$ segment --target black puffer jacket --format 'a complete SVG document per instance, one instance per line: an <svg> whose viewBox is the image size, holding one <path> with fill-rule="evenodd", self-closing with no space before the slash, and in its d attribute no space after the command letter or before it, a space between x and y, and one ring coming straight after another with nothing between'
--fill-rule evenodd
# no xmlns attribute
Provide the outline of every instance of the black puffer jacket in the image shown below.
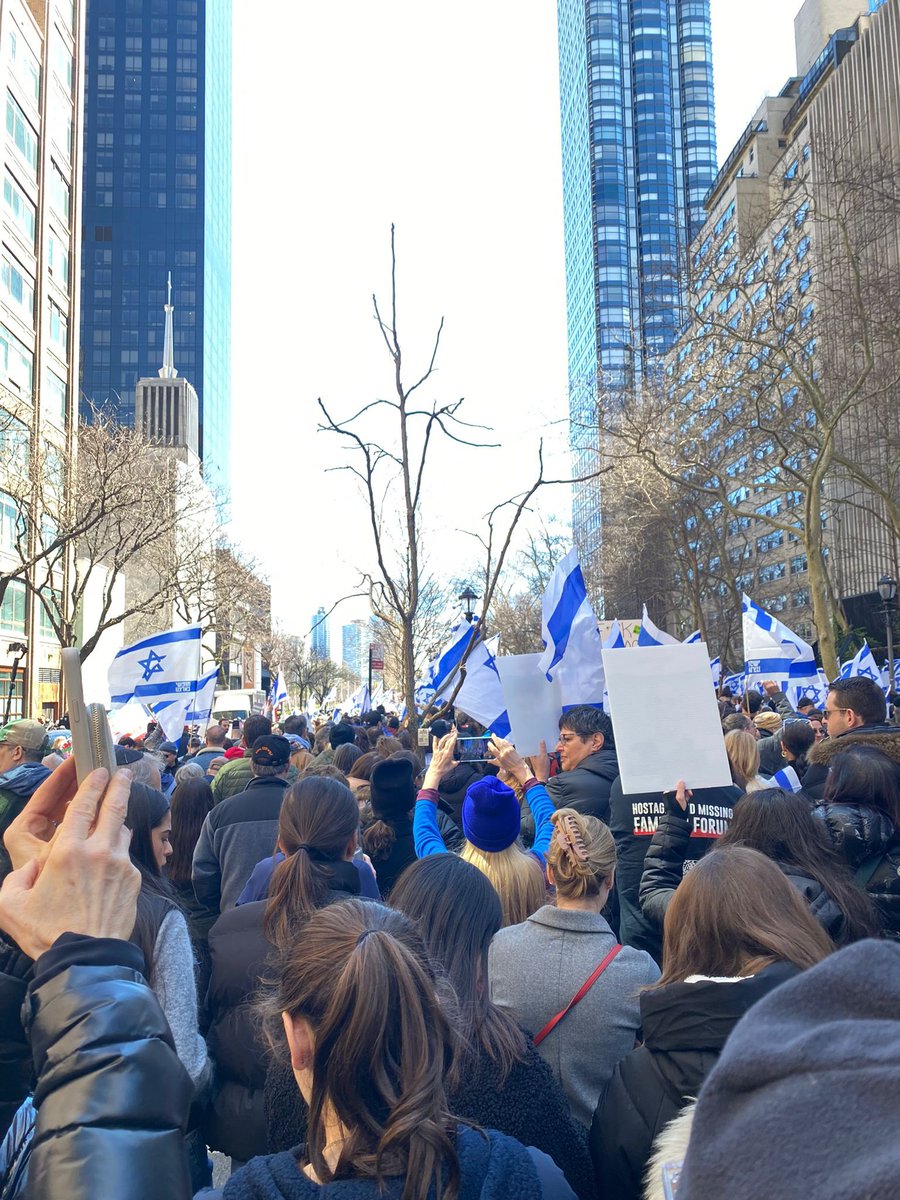
<svg viewBox="0 0 900 1200"><path fill-rule="evenodd" d="M272 947L262 931L267 901L255 901L228 910L217 919L209 933L210 979L207 997L208 1047L217 1066L212 1103L206 1115L204 1130L209 1146L244 1161L266 1152L264 1097L267 1057L253 1005L261 984L272 980L270 961ZM351 862L329 864L334 872L329 898L335 900L359 896L359 873Z"/></svg>
<svg viewBox="0 0 900 1200"><path fill-rule="evenodd" d="M34 1099L38 1112L29 1167L29 1196L88 1200L101 1195L123 1200L186 1200L192 1194L183 1137L193 1094L192 1082L178 1059L161 1006L141 974L143 959L138 948L124 941L84 938L66 933L37 961L26 1001L26 1022L37 1080Z"/></svg>
<svg viewBox="0 0 900 1200"><path fill-rule="evenodd" d="M0 1138L5 1134L17 1110L29 1091L32 1071L31 1055L21 1018L22 1005L32 974L33 962L0 933Z"/></svg>
<svg viewBox="0 0 900 1200"><path fill-rule="evenodd" d="M495 1129L549 1155L565 1174L570 1185L582 1200L593 1200L595 1193L593 1174L588 1154L586 1129L572 1118L564 1092L529 1037L525 1061L515 1065L506 1080L501 1082L497 1065L482 1053L460 1087L450 1094L449 1101L453 1114L485 1128ZM306 1139L308 1111L288 1062L278 1061L271 1064L266 1082L266 1108L268 1152L275 1153L292 1147Z"/></svg>
<svg viewBox="0 0 900 1200"><path fill-rule="evenodd" d="M610 820L610 795L613 784L619 776L619 769L615 747L605 744L600 750L588 756L574 769L553 776L547 783L547 789L556 808L570 807L583 814L592 815L608 825Z"/></svg>
<svg viewBox="0 0 900 1200"><path fill-rule="evenodd" d="M780 984L800 973L793 965L778 962L750 978L722 983L704 979L694 983L675 983L643 993L640 1003L645 1042L619 1062L594 1114L589 1140L599 1193L603 1200L641 1200L643 1175L655 1137L691 1098L696 1098L736 1023L752 1005Z"/></svg>
<svg viewBox="0 0 900 1200"><path fill-rule="evenodd" d="M822 820L835 848L842 856L875 905L883 932L890 937L900 938L900 833L885 813L869 805L845 803L822 803L813 808L813 815Z"/></svg>
<svg viewBox="0 0 900 1200"><path fill-rule="evenodd" d="M685 857L690 851L692 822L674 802L670 800L670 809L661 819L646 856L640 890L641 905L646 916L661 926L669 903L683 877ZM842 944L847 940L844 914L832 897L817 880L805 874L793 865L773 860L806 901L812 914L837 944Z"/></svg>

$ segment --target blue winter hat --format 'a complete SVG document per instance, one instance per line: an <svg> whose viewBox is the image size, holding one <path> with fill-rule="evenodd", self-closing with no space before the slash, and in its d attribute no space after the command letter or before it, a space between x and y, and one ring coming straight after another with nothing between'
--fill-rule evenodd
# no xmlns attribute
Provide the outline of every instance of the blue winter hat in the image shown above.
<svg viewBox="0 0 900 1200"><path fill-rule="evenodd" d="M494 776L487 776L473 783L467 790L462 808L462 823L464 835L471 844L486 852L499 852L508 848L519 837L521 818L519 802L514 791Z"/></svg>

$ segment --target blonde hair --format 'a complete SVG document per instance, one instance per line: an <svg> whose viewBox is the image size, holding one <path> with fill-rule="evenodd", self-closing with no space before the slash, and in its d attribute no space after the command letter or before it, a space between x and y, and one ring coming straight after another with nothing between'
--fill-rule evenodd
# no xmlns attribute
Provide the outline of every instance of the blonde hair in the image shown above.
<svg viewBox="0 0 900 1200"><path fill-rule="evenodd" d="M616 850L614 838L609 828L595 817L582 814L571 808L563 808L555 811L551 817L555 832L547 852L547 862L553 873L558 895L575 900L598 895L611 878L616 866Z"/></svg>
<svg viewBox="0 0 900 1200"><path fill-rule="evenodd" d="M725 735L725 747L734 783L743 790L746 790L747 784L756 777L759 772L760 762L758 742L753 734L745 730L732 730Z"/></svg>
<svg viewBox="0 0 900 1200"><path fill-rule="evenodd" d="M546 890L542 871L536 857L523 852L514 844L499 852L485 852L466 840L460 855L462 859L479 869L493 885L500 898L503 916L502 927L521 923L546 903Z"/></svg>

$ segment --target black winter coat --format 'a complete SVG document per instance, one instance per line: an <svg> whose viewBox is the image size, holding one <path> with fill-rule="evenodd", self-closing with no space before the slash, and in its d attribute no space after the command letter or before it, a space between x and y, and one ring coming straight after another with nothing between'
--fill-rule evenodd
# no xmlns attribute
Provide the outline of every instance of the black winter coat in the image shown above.
<svg viewBox="0 0 900 1200"><path fill-rule="evenodd" d="M168 1026L157 999L141 974L144 960L138 948L122 940L82 938L66 933L38 961L26 1001L26 1023L37 1079L34 1101L38 1111L29 1167L29 1196L89 1200L101 1195L123 1200L186 1200L192 1193L183 1137L194 1088L176 1054Z"/></svg>
<svg viewBox="0 0 900 1200"><path fill-rule="evenodd" d="M462 828L461 812L467 789L471 784L484 777L485 772L482 764L477 765L471 762L461 762L456 764L450 772L441 779L439 787L440 806L446 810L457 827Z"/></svg>
<svg viewBox="0 0 900 1200"><path fill-rule="evenodd" d="M641 1200L643 1176L655 1137L691 1098L695 1099L735 1025L751 1006L781 983L799 973L795 966L778 962L749 978L734 982L675 983L643 993L640 1002L645 1043L630 1053L617 1065L594 1114L589 1140L599 1195L605 1200Z"/></svg>
<svg viewBox="0 0 900 1200"><path fill-rule="evenodd" d="M615 748L605 744L600 750L588 756L574 770L558 773L547 782L547 790L556 808L570 807L581 813L594 816L606 824L610 822L610 796L612 787L620 774Z"/></svg>
<svg viewBox="0 0 900 1200"><path fill-rule="evenodd" d="M837 755L854 746L871 746L882 751L900 765L900 729L896 725L874 724L855 728L837 736L828 738L812 746L808 753L809 767L803 781L803 791L813 799L822 799L830 767Z"/></svg>
<svg viewBox="0 0 900 1200"><path fill-rule="evenodd" d="M657 962L661 961L661 924L642 912L640 894L644 864L660 819L678 807L672 800L666 800L661 793L623 794L620 780L616 780L611 791L610 827L613 833L617 850L616 886L619 902L619 937L621 942L647 951ZM689 837L681 861L692 863L702 857L725 830L733 807L743 794L737 787L695 789L691 803L693 809L709 836ZM660 854L672 854L676 849L661 838L656 842ZM684 837L686 820L681 816L677 836Z"/></svg>
<svg viewBox="0 0 900 1200"><path fill-rule="evenodd" d="M495 1129L549 1155L564 1173L569 1184L582 1200L593 1200L595 1193L593 1173L588 1155L586 1129L572 1118L564 1092L529 1038L525 1060L515 1065L506 1080L501 1084L498 1067L482 1053L462 1085L449 1096L450 1109L456 1116L485 1128ZM308 1111L288 1062L279 1061L271 1063L265 1089L268 1151L275 1154L306 1140Z"/></svg>
<svg viewBox="0 0 900 1200"><path fill-rule="evenodd" d="M843 857L852 873L856 874L875 906L882 930L888 936L900 939L900 832L884 812L863 804L843 803L822 803L813 808L813 815L822 820L835 848Z"/></svg>
<svg viewBox="0 0 900 1200"><path fill-rule="evenodd" d="M208 1145L242 1161L266 1152L264 1097L267 1058L252 1004L261 984L273 978L269 964L272 947L262 931L267 901L255 901L228 910L219 917L209 933L210 977L206 1006L208 1048L216 1066L213 1099L206 1115L204 1130ZM351 863L333 863L332 899L348 898L359 895L359 873Z"/></svg>
<svg viewBox="0 0 900 1200"><path fill-rule="evenodd" d="M0 933L0 1139L4 1136L17 1110L29 1091L32 1072L32 1059L21 1016L23 1002L32 974L33 962Z"/></svg>
<svg viewBox="0 0 900 1200"><path fill-rule="evenodd" d="M643 913L661 927L669 903L683 877L685 858L691 847L691 822L674 801L669 800L669 812L660 818L658 827L645 858L640 890L640 899ZM803 873L796 866L773 860L806 901L811 913L835 942L842 945L847 939L844 914L832 897L817 880Z"/></svg>

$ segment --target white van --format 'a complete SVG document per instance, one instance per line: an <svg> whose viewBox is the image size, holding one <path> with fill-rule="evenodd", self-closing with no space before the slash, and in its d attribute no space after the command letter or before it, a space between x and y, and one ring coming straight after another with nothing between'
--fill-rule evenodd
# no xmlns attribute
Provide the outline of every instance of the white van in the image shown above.
<svg viewBox="0 0 900 1200"><path fill-rule="evenodd" d="M242 721L252 714L262 713L266 700L265 692L261 690L247 689L238 689L234 690L223 690L215 692L212 714L212 721L218 721L225 719L232 721L237 720Z"/></svg>

